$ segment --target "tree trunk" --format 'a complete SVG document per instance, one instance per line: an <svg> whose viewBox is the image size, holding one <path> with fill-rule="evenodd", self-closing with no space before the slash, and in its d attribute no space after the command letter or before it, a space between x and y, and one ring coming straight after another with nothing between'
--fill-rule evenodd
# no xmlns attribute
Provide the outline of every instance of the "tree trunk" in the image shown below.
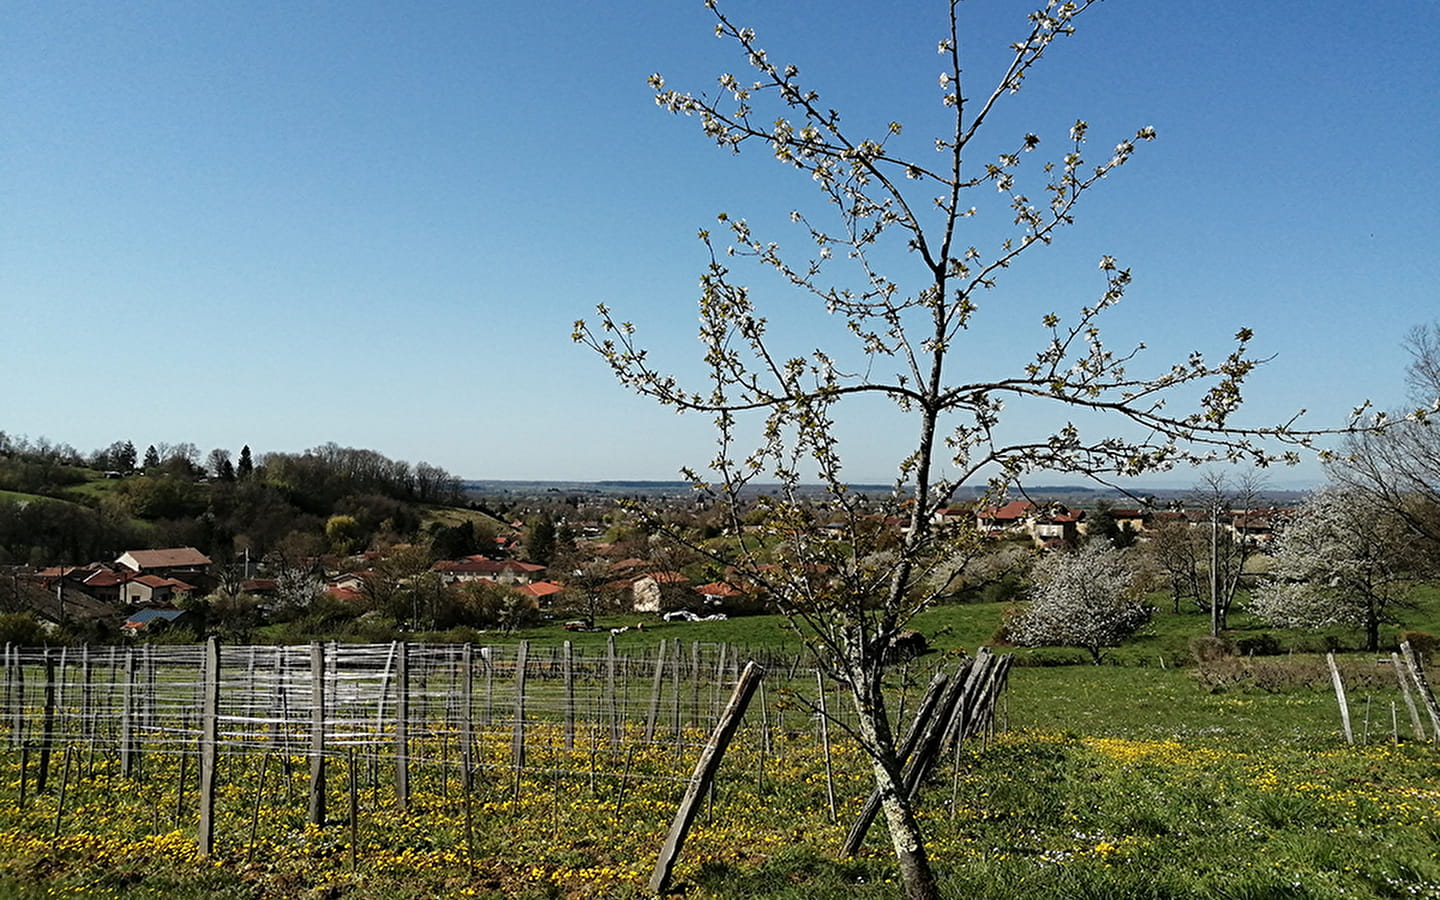
<svg viewBox="0 0 1440 900"><path fill-rule="evenodd" d="M872 766L881 798L881 807L897 860L907 900L939 900L938 888L921 833L910 803L904 796L899 784L898 772L892 772L877 759Z"/></svg>
<svg viewBox="0 0 1440 900"><path fill-rule="evenodd" d="M895 750L894 739L882 708L857 696L857 724L866 745L879 751L871 754L871 762L881 807L897 860L906 900L940 900L938 886L911 803L902 787L901 768Z"/></svg>

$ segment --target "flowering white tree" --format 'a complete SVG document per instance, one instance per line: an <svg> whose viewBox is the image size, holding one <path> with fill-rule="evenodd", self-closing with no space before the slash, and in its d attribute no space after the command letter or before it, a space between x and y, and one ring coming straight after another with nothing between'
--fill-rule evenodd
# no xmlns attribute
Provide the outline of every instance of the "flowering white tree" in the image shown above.
<svg viewBox="0 0 1440 900"><path fill-rule="evenodd" d="M1121 551L1102 541L1090 541L1077 551L1048 553L1036 564L1031 574L1032 586L1028 602L1019 614L1007 622L1007 636L1022 646L1075 646L1087 650L1096 664L1100 662L1105 649L1119 644L1149 622L1153 611L1135 585L1135 578Z"/></svg>
<svg viewBox="0 0 1440 900"><path fill-rule="evenodd" d="M1401 519L1374 497L1360 490L1329 487L1314 494L1297 510L1296 515L1280 535L1269 580L1253 593L1250 610L1262 619L1282 627L1311 628L1342 625L1364 628L1367 651L1378 651L1380 625L1393 619L1393 609L1405 602L1414 579L1414 542Z"/></svg>
<svg viewBox="0 0 1440 900"><path fill-rule="evenodd" d="M809 642L821 667L848 689L856 714L852 733L868 756L907 896L919 900L939 894L910 796L902 786L902 761L884 690L889 645L917 613L952 591L975 531L938 515L965 485L988 479L997 494L1034 470L1076 472L1100 479L1139 475L1205 457L1266 464L1282 457L1260 439L1304 443L1290 422L1260 429L1232 425L1244 381L1260 362L1249 354L1250 330L1238 329L1236 348L1217 363L1197 353L1138 372L1143 344L1114 352L1101 340L1100 319L1123 298L1132 274L1108 254L1099 259L1095 297L1068 315L1046 313L1027 334L1002 320L986 335L981 307L1001 305L994 291L1009 268L1072 222L1080 200L1128 161L1156 130L1143 126L1092 161L1087 152L1088 124L1075 121L1059 152L1041 165L1021 167L1042 142L1033 132L1003 137L999 156L978 157L976 138L1049 50L1098 0L1050 0L1032 13L1003 70L986 86L962 63L959 0L946 1L939 35L936 139L906 152L899 121L853 129L802 80L796 66L773 62L752 29L737 26L711 1L717 35L735 43L751 75L721 74L714 94L672 90L658 73L650 80L660 107L696 119L707 136L733 152L757 145L820 189L829 220L792 212L790 227L809 251L784 251L741 218L718 214L720 236L699 232L710 260L700 279L700 337L705 381L693 385L657 366L632 325L601 304L596 322L577 321L574 338L601 354L623 384L668 406L713 416L719 445L706 473L686 472L729 516L725 550L704 547L763 588ZM836 422L849 401L868 397L891 402L913 437L898 453L893 497L877 503L849 489ZM844 327L837 341L783 349L750 289L733 276L731 259L751 259L815 302L818 317ZM1032 433L1001 427L1007 402L1051 411ZM757 479L778 483L758 525L740 496ZM1012 363L986 371L975 348L1013 347ZM1182 412L1165 404L1176 393L1193 405ZM818 481L822 497L800 486Z"/></svg>
<svg viewBox="0 0 1440 900"><path fill-rule="evenodd" d="M1436 427L1432 416L1419 414L1425 409L1431 414L1440 409L1440 321L1413 328L1404 344L1412 359L1407 369L1408 399L1416 405L1396 426L1380 433L1359 433L1348 437L1342 451L1333 458L1328 470L1331 477L1348 488L1364 494L1399 518L1428 556L1431 567L1440 567L1440 428Z"/></svg>

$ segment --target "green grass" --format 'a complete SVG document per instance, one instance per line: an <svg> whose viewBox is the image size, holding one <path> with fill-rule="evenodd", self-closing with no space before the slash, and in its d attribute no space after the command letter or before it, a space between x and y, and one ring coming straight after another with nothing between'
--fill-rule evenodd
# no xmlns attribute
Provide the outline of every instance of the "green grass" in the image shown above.
<svg viewBox="0 0 1440 900"><path fill-rule="evenodd" d="M1245 683L1215 692L1187 664L1190 640L1207 632L1204 614L1161 611L1149 630L1092 666L1083 651L1020 649L998 717L999 733L949 758L922 794L920 815L947 898L971 900L1070 900L1076 898L1314 900L1440 896L1440 754L1434 745L1412 742L1392 674L1368 653L1343 654L1358 747L1342 742L1335 698L1326 680L1270 691ZM474 861L467 861L456 783L429 765L414 774L415 810L400 816L388 799L389 757L381 760L378 788L361 791L361 861L352 873L344 824L308 831L303 824L305 760L297 755L288 782L272 766L267 789L256 786L256 756L225 763L219 865L200 862L183 851L193 832L193 786L186 814L175 818L175 756L146 756L146 778L132 785L105 774L73 788L61 841L51 841L57 798L53 790L16 810L16 752L0 752L0 897L105 896L384 898L447 896L546 898L639 898L695 754L657 745L631 752L561 747L538 714L532 765L519 805L513 802L505 769L509 734L489 733L481 745L495 760L480 781ZM687 843L677 875L683 895L695 899L899 900L884 830L875 828L860 856L841 860L834 851L868 784L853 744L835 746L840 821L827 821L823 767L809 719L788 701L778 680L770 689L775 749L764 752L752 714L726 759L717 796ZM800 644L777 616L682 624L628 614L607 619L606 625L647 625L615 639L622 654L651 647L663 638L796 653ZM908 673L911 691L953 651L981 646L995 631L1004 607L992 604L937 608L916 621L938 651L893 674L895 689ZM602 652L609 635L568 633L555 621L493 642L529 641L541 650L569 639L588 656ZM1428 588L1407 626L1432 631L1440 593ZM1272 661L1299 669L1318 665L1314 654L1287 653ZM248 831L257 792L263 803L252 862ZM343 809L343 764L335 764L332 809ZM1275 631L1288 652L1314 636ZM1259 632L1242 614L1235 616L1236 635ZM1391 708L1398 709L1399 742L1391 732Z"/></svg>

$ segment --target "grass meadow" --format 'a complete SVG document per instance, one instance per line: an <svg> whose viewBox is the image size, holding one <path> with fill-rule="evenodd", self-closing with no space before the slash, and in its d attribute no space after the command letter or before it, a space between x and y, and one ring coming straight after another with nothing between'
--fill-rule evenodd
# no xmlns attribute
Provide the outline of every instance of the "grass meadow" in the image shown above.
<svg viewBox="0 0 1440 900"><path fill-rule="evenodd" d="M1387 655L1341 653L1357 743L1346 745L1318 640L1345 649L1354 636L1278 634L1283 653L1265 660L1292 677L1212 679L1189 655L1188 641L1205 629L1201 615L1165 613L1150 630L1094 667L1067 650L1021 650L991 738L964 745L941 765L920 799L924 828L948 898L984 898L1440 898L1440 748L1414 739ZM555 723L539 722L530 731L526 774L514 781L507 733L481 733L477 781L467 793L447 747L418 748L415 755L452 764L419 766L412 776L410 809L397 809L385 755L333 759L325 828L305 825L306 759L277 753L222 757L216 854L205 860L196 853L194 768L182 782L183 754L147 755L140 778L121 779L114 756L78 749L65 780L57 757L46 791L20 798L19 750L0 750L0 897L640 898L705 733L691 729L680 743L626 739L618 749L584 729L567 748ZM751 711L676 867L677 891L698 898L899 898L890 853L880 827L855 858L839 858L838 846L869 786L864 764L851 745L835 735L828 779L819 731L776 690L767 747ZM622 641L709 640L772 648L787 641L778 619L658 625ZM999 607L971 606L932 610L920 623L942 655L985 642L999 624ZM1433 592L1406 624L1437 632ZM522 635L533 642L562 640L554 626ZM1239 616L1237 635L1258 630ZM442 728L425 740L448 740Z"/></svg>

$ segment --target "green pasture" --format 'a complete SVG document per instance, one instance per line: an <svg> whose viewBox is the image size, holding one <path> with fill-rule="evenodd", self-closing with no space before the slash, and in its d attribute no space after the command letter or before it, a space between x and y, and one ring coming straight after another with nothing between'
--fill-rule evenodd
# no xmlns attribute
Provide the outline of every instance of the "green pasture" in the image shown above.
<svg viewBox="0 0 1440 900"><path fill-rule="evenodd" d="M1017 656L992 737L968 744L946 759L921 794L920 814L946 898L969 900L1129 900L1440 898L1440 749L1414 737L1388 654L1361 653L1353 631L1317 634L1268 630L1237 613L1228 639L1272 633L1277 653L1221 665L1265 665L1267 678L1218 679L1190 651L1209 623L1199 610L1172 611L1166 603L1148 629L1092 666L1082 650L994 648ZM194 788L179 790L177 754L147 756L143 779L127 784L105 752L71 785L62 811L56 783L19 807L18 750L0 747L0 898L84 897L371 898L640 898L704 733L688 730L685 750L663 743L611 750L593 728L566 749L537 701L529 766L517 794L508 773L509 734L487 735L468 833L457 772L432 763L457 754L424 742L446 739L444 728L417 738L416 755L431 759L413 775L411 811L401 814L390 798L390 759L361 764L357 827L352 833L345 800L347 765L337 758L331 778L331 820L323 830L304 826L305 758L266 769L255 752L222 762L220 849L209 862L194 855ZM754 709L725 760L718 789L692 834L677 870L679 897L899 900L884 830L875 828L859 856L841 859L835 851L867 788L864 760L837 732L831 758L838 815L829 817L824 761L813 720L785 694L807 690L776 675L769 694L771 743L763 741ZM671 624L631 614L607 619L620 654L650 653L659 641L726 643L742 650L797 654L801 644L777 616ZM892 702L912 704L930 672L994 638L1004 607L982 604L936 608L915 622L935 650L891 673ZM474 635L494 645L526 639L538 655L568 639L588 659L604 653L609 633L573 633L552 622L513 634ZM1347 745L1322 650L1337 649L1356 741ZM1404 629L1436 633L1440 594L1428 588L1404 615Z"/></svg>

